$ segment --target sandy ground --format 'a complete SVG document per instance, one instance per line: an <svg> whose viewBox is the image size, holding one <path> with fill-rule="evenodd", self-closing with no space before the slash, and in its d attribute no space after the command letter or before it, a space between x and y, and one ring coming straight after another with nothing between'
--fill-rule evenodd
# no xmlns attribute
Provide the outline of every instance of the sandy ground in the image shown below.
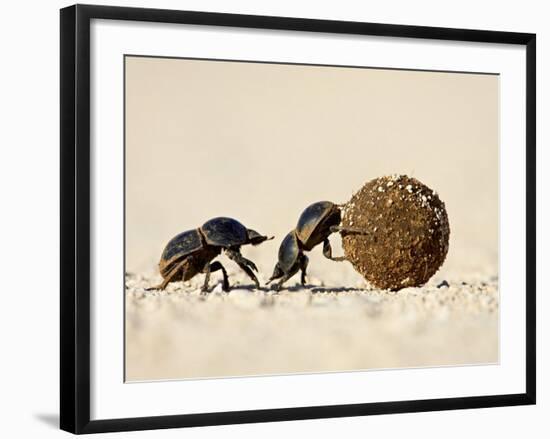
<svg viewBox="0 0 550 439"><path fill-rule="evenodd" d="M297 284L298 276L288 281L288 288L276 293L267 289L253 290L253 285L240 273L230 272L230 278L235 287L228 293L222 292L220 283L214 280L212 292L205 296L200 294L202 275L186 283L178 282L169 285L165 292L144 290L160 279L158 275L128 275L126 299L126 379L131 381L182 378L274 374L471 364L498 362L498 278L486 275L469 276L468 282L450 280L448 286L439 286L443 280L436 275L424 288L410 288L395 292L370 289L362 280L346 287L325 286L317 277L310 277L305 288Z"/></svg>

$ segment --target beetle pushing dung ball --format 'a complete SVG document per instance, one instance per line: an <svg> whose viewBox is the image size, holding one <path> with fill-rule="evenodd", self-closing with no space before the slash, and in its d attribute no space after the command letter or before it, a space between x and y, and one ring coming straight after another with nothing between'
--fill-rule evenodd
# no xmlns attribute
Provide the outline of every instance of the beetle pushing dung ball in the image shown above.
<svg viewBox="0 0 550 439"><path fill-rule="evenodd" d="M346 205L337 205L328 201L317 202L307 207L301 215L295 228L283 240L279 248L278 261L268 283L276 279L281 279L274 287L276 291L297 272L301 270L301 284L305 284L308 259L304 252L309 251L322 242L324 256L335 261L349 260L356 270L373 286L382 289L398 290L403 288L420 286L426 283L440 267L444 261L448 250L449 234L449 224L444 204L435 192L414 178L394 175L375 179L365 184ZM328 236L336 232L341 232L345 257L333 257Z"/></svg>
<svg viewBox="0 0 550 439"><path fill-rule="evenodd" d="M345 261L346 257L333 257L329 236L334 232L362 233L350 227L346 228L341 226L341 207L329 201L322 201L311 204L303 211L299 218L296 228L287 234L280 246L278 254L278 260L268 284L274 280L281 279L273 288L278 291L285 282L301 269L301 282L304 286L306 282L306 271L309 260L303 251L310 251L323 241L323 253L326 258L335 261Z"/></svg>

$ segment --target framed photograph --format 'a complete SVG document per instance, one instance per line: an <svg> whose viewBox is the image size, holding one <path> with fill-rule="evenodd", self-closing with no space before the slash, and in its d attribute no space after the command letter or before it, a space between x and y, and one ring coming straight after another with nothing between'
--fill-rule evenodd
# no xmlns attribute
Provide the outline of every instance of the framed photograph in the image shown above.
<svg viewBox="0 0 550 439"><path fill-rule="evenodd" d="M76 5L61 10L61 428L74 433L86 433L535 404L535 34L182 11Z"/></svg>

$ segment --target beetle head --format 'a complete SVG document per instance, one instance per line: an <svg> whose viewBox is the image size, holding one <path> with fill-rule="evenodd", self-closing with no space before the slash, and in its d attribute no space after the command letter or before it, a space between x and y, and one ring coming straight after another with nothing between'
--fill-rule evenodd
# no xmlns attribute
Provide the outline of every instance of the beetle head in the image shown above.
<svg viewBox="0 0 550 439"><path fill-rule="evenodd" d="M272 237L268 237L260 234L254 230L250 229L247 229L248 235L248 243L249 243L255 246L258 245L267 240L270 240L274 238L272 235Z"/></svg>

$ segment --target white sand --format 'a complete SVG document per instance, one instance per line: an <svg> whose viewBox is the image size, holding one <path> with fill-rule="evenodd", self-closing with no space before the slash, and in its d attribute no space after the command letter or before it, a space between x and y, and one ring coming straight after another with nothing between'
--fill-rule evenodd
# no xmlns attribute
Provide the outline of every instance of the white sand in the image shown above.
<svg viewBox="0 0 550 439"><path fill-rule="evenodd" d="M253 292L251 283L239 274L230 273L231 281L239 283L230 293L223 293L219 283L207 297L200 294L202 275L189 282L171 283L165 292L143 290L159 280L158 276L127 275L126 330L127 380L141 380L296 373L369 369L493 363L498 361L498 298L496 277L482 277L465 285L460 282L450 282L450 286L437 288L435 279L423 288L407 288L396 293L369 289L364 285L353 287L321 287L319 279L312 279L306 288L296 285L297 277L288 282L289 288L277 293L265 290Z"/></svg>

